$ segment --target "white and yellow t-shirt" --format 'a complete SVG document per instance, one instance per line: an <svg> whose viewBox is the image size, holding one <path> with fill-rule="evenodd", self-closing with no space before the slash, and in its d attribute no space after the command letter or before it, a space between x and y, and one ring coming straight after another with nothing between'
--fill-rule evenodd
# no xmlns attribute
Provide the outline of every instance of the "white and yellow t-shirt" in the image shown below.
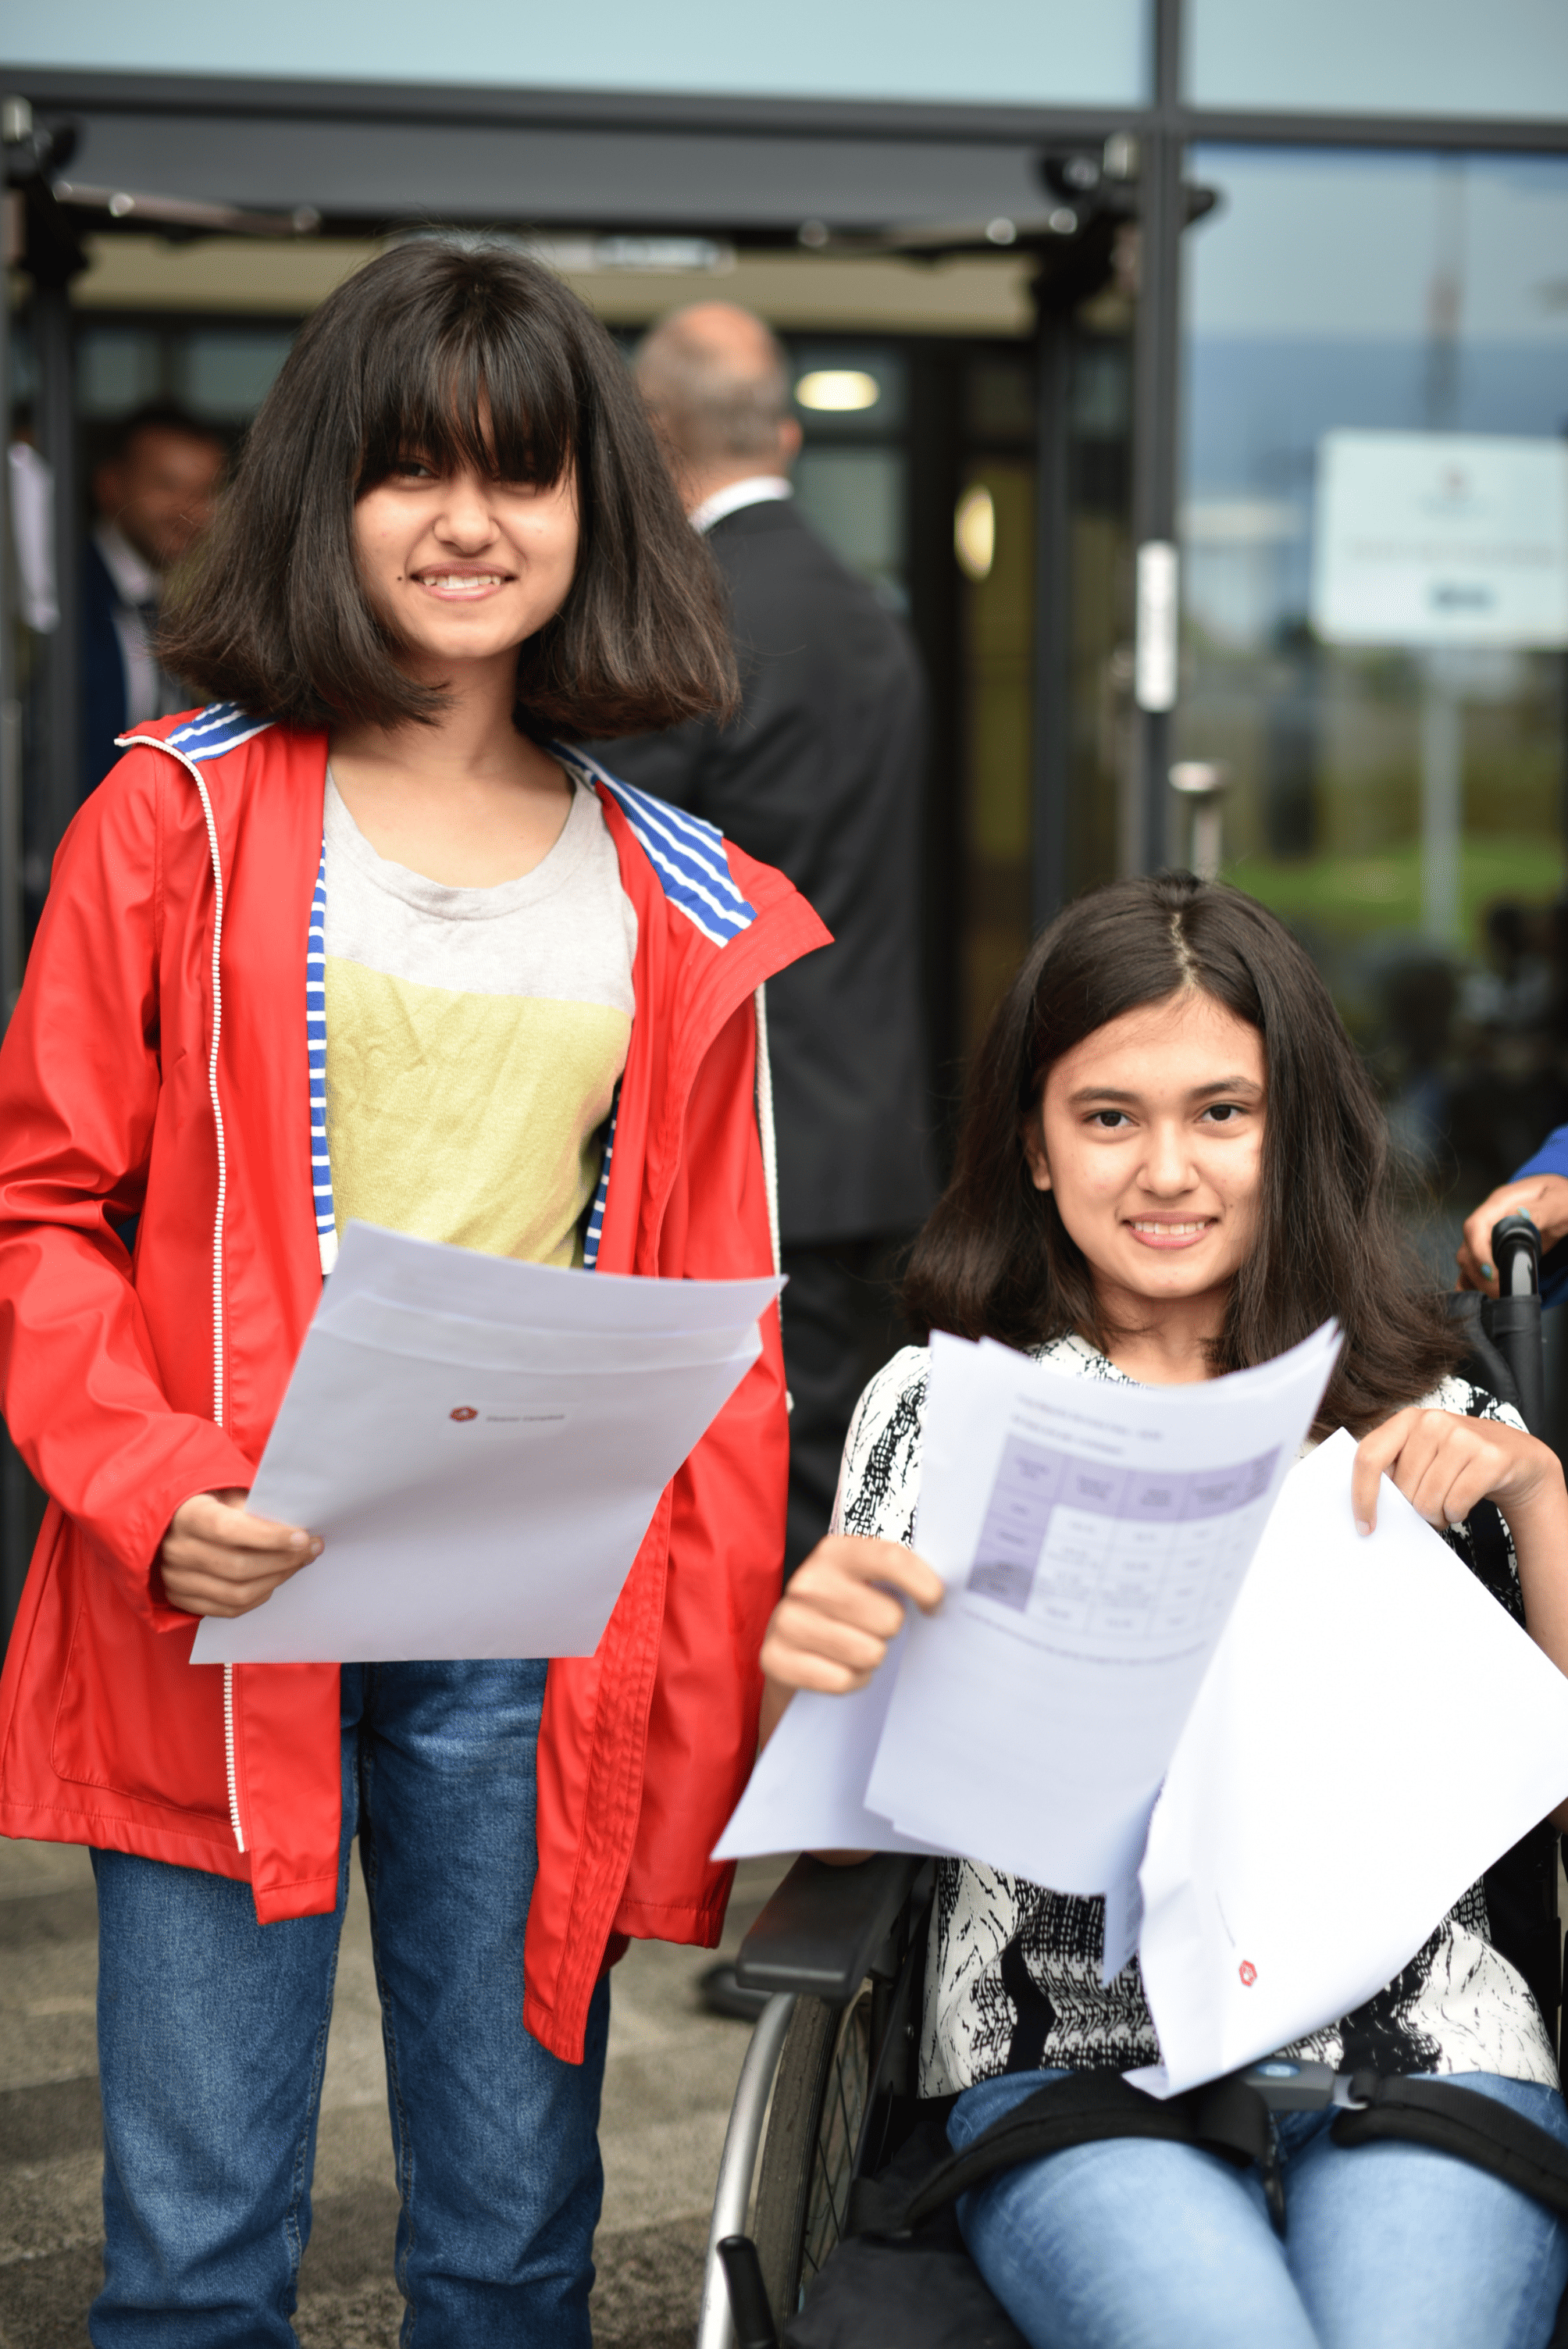
<svg viewBox="0 0 1568 2349"><path fill-rule="evenodd" d="M636 922L596 793L576 780L565 827L543 860L525 876L488 888L448 887L380 857L359 831L328 773L325 812L326 1123L337 1233L355 1216L397 1231L527 1260L567 1267L582 1260L581 1225L598 1182L605 1123L625 1061L633 1013Z"/></svg>

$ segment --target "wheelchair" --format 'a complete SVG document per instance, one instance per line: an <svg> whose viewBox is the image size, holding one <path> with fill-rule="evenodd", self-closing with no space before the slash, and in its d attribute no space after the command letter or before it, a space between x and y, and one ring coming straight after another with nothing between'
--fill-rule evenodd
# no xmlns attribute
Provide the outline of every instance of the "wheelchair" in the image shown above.
<svg viewBox="0 0 1568 2349"><path fill-rule="evenodd" d="M767 1995L744 2060L726 2137L709 2232L696 2349L776 2349L831 2254L851 2238L887 2221L886 2174L914 2184L946 2147L941 2130L950 2101L918 2097L917 2064L935 1862L908 1856L879 1853L853 1867L833 1867L805 1855L796 1861L743 1940L735 1971L740 1988ZM1467 1330L1469 1372L1539 1431L1544 1420L1539 1245L1529 1219L1512 1216L1496 1226L1491 1245L1503 1294L1495 1300L1460 1293L1448 1302ZM1555 2045L1564 1998L1563 1937L1558 1909L1559 1835L1543 1822L1486 1874L1493 1940L1532 1987ZM975 2347L1020 2340L998 2309L996 2329L968 2333ZM1553 2349L1568 2349L1568 2297L1553 2334ZM916 2330L899 2334L900 2349L922 2349ZM1301 2099L1267 2091L1275 2108Z"/></svg>

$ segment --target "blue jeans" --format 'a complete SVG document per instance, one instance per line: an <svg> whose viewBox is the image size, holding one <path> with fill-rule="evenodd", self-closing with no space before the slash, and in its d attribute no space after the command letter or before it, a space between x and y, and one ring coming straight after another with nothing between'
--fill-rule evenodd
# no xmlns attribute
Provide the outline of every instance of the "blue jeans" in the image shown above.
<svg viewBox="0 0 1568 2349"><path fill-rule="evenodd" d="M961 2199L958 2217L971 2255L1033 2349L1545 2349L1568 2276L1568 2228L1524 2194L1463 2161L1418 2147L1384 2143L1349 2148L1331 2143L1332 2113L1283 2116L1278 2127L1289 2227L1283 2242L1271 2227L1259 2173L1178 2144L1121 2139L1070 2148L997 2176ZM1059 2071L991 2079L963 2094L949 2118L948 2138L958 2150ZM1559 2091L1470 2073L1460 2084L1494 2097L1568 2143L1568 2110Z"/></svg>
<svg viewBox="0 0 1568 2349"><path fill-rule="evenodd" d="M336 1912L258 1926L248 1884L116 1852L96 1850L100 1947L98 2027L105 2132L106 2284L88 2318L92 2343L111 2349L291 2349L297 2272L310 2228L310 2182L351 1839L357 1829L372 1920L399 2201L395 2271L407 2303L401 2340L438 2349L588 2349L592 2241L603 2185L596 2134L609 2015L608 1981L594 1994L583 2066L559 2061L523 2031L523 1934L536 1865L535 1752L546 1671L543 1662L466 1661L345 1667L343 1673L343 1843Z"/></svg>

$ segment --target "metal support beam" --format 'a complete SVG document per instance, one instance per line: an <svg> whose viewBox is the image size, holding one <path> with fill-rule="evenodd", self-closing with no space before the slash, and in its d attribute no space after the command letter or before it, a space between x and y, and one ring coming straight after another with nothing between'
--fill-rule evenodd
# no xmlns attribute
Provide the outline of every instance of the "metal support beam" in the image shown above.
<svg viewBox="0 0 1568 2349"><path fill-rule="evenodd" d="M1181 0L1154 0L1156 109L1154 123L1140 136L1140 285L1134 353L1133 537L1138 547L1175 544L1179 463L1180 316L1181 243L1185 216L1182 189L1183 149L1179 129ZM1170 707L1141 707L1137 722L1135 812L1137 836L1124 843L1124 862L1135 869L1154 870L1167 861L1171 721Z"/></svg>
<svg viewBox="0 0 1568 2349"><path fill-rule="evenodd" d="M80 660L78 613L79 529L75 382L75 321L66 285L36 285L31 306L38 388L36 428L39 450L53 472L55 576L61 624L41 642L38 708L40 730L40 845L46 868L77 805L80 777Z"/></svg>
<svg viewBox="0 0 1568 2349"><path fill-rule="evenodd" d="M1072 772L1071 644L1071 559L1068 458L1073 336L1070 321L1042 307L1037 338L1037 477L1034 650L1032 919L1037 933L1064 906L1069 893L1069 817Z"/></svg>

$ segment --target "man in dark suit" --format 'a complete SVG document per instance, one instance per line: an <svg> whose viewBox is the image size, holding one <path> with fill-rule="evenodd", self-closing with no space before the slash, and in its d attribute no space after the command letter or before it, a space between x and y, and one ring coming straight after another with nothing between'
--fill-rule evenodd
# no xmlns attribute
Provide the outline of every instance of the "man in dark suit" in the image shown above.
<svg viewBox="0 0 1568 2349"><path fill-rule="evenodd" d="M225 448L212 433L175 408L146 407L126 419L91 480L96 519L82 555L82 761L79 797L85 799L118 759L114 738L130 724L173 713L188 705L190 695L160 669L154 648L158 610L165 579L211 523Z"/></svg>
<svg viewBox="0 0 1568 2349"><path fill-rule="evenodd" d="M711 822L746 851L784 871L820 913L835 940L769 984L767 1004L779 1160L785 1360L793 1402L787 1568L794 1568L827 1529L847 1423L862 1383L890 1350L885 1288L877 1277L890 1240L912 1231L931 1206L927 1068L921 1001L920 855L925 742L923 679L908 631L805 523L792 502L788 471L800 444L783 352L763 322L734 305L709 302L677 313L650 333L636 354L635 375L671 459L693 525L706 533L728 582L745 706L727 728L703 721L604 749L613 772Z"/></svg>

